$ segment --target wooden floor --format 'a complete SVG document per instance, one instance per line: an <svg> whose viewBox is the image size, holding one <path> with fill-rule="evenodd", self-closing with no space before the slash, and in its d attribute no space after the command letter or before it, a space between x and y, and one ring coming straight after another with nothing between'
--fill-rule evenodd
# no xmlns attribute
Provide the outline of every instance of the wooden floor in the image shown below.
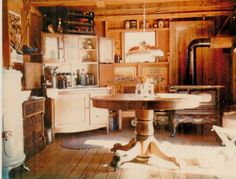
<svg viewBox="0 0 236 179"><path fill-rule="evenodd" d="M75 179L80 178L111 179L143 179L147 178L172 179L202 179L225 178L235 178L231 175L226 177L211 172L207 173L203 172L194 172L186 170L187 172L177 169L169 169L158 167L147 167L141 164L137 165L128 164L114 171L109 164L113 156L113 154L108 147L98 149L82 150L74 150L62 148L61 145L65 139L80 137L93 136L95 141L97 136L105 135L105 130L103 129L93 131L73 134L61 134L57 135L52 145L47 145L46 148L35 156L26 161L26 165L30 168L30 172L27 172L19 168L15 169L10 172L10 178L43 179L59 179L70 178ZM155 135L158 140L163 143L167 142L170 146L186 146L186 151L182 151L183 155L192 154L188 150L187 146L192 148L201 147L220 147L216 141L216 135L209 130L205 130L203 136L195 133L196 132L188 133L178 133L175 138L170 138L170 132L164 129L159 129L155 131ZM134 136L134 129L130 127L126 127L122 132L111 132L109 135L112 141L111 142L121 139L129 140L130 138ZM189 160L188 164L193 166L198 164L193 160ZM205 155L208 155L207 150Z"/></svg>

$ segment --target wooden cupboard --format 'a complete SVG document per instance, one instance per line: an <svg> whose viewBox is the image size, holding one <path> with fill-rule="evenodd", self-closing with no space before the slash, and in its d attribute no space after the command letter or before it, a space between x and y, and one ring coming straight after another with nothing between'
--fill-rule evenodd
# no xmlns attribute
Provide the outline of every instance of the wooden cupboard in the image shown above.
<svg viewBox="0 0 236 179"><path fill-rule="evenodd" d="M124 58L124 51L123 53L124 47L123 49L124 43L124 33L127 32L143 32L144 29L139 25L144 21L136 19L137 23L137 28L127 29L125 28L125 24L126 20L119 19L118 21L106 21L105 26L106 31L105 32L106 37L108 37L114 39L114 54L121 56L123 60ZM150 25L146 27L145 31L150 32L155 32L155 45L159 48L164 51L164 57L160 60L166 62L168 61L169 53L169 25L163 26L165 27L159 28L153 28L154 19L147 19ZM169 21L165 21L168 22L169 23Z"/></svg>
<svg viewBox="0 0 236 179"><path fill-rule="evenodd" d="M99 67L100 73L99 71L100 85L101 86L113 85L114 83L114 64L100 64Z"/></svg>
<svg viewBox="0 0 236 179"><path fill-rule="evenodd" d="M147 63L139 64L138 67L138 75L143 75L149 77L147 78L152 78L155 82L154 89L155 87L154 92L158 92L160 93L164 92L168 92L168 83L169 85L168 76L169 73L168 68L168 63L164 62L162 63Z"/></svg>
<svg viewBox="0 0 236 179"><path fill-rule="evenodd" d="M105 95L109 93L108 88L78 88L76 89L71 89L59 90L55 99L55 124L54 129L55 133L65 133L78 132L90 130L100 128L106 128L108 133L108 110L104 109L96 108L92 106L92 100L90 99L92 96Z"/></svg>
<svg viewBox="0 0 236 179"><path fill-rule="evenodd" d="M159 63L126 63L104 64L100 64L100 85L104 86L109 85L114 85L115 87L115 92L118 93L134 93L135 89L135 86L137 82L137 77L140 76L145 76L149 78L153 78L153 79L156 83L155 88L155 92L168 92L169 78L169 64L166 62L163 62Z"/></svg>

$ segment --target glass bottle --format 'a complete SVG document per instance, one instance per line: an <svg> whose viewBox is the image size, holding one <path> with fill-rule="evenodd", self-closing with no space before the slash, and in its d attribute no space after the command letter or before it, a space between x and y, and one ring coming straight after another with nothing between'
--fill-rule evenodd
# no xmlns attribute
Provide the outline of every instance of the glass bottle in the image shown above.
<svg viewBox="0 0 236 179"><path fill-rule="evenodd" d="M61 18L58 18L58 23L57 32L59 33L63 33L62 21Z"/></svg>
<svg viewBox="0 0 236 179"><path fill-rule="evenodd" d="M63 81L62 79L63 83L62 86L64 87L62 88L67 88L67 79L65 73L62 74Z"/></svg>
<svg viewBox="0 0 236 179"><path fill-rule="evenodd" d="M76 72L77 76L77 79L76 84L79 85L81 84L80 72L79 68Z"/></svg>
<svg viewBox="0 0 236 179"><path fill-rule="evenodd" d="M65 74L67 82L67 87L71 87L72 86L71 73L67 73Z"/></svg>

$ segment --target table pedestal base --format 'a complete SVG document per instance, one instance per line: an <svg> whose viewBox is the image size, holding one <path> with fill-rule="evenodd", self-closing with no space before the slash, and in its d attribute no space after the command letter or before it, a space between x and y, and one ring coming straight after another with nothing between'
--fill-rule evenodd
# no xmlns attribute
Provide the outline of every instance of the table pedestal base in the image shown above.
<svg viewBox="0 0 236 179"><path fill-rule="evenodd" d="M111 164L115 169L121 165L127 162L133 162L138 163L149 164L149 162L152 157L152 155L154 155L161 158L162 159L169 161L173 163L177 166L179 167L179 163L177 161L175 157L172 157L167 155L163 152L161 150L158 146L160 145L158 141L155 139L154 134L153 119L154 115L154 111L152 110L137 110L136 113L136 138L132 138L126 145L122 145L118 143L114 145L112 149L111 149L115 154L111 163Z"/></svg>

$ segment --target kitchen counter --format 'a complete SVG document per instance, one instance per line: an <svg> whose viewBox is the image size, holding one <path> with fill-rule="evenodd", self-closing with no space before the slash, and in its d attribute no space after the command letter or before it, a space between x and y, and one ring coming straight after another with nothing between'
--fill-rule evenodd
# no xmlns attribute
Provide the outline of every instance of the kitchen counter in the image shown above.
<svg viewBox="0 0 236 179"><path fill-rule="evenodd" d="M95 85L91 86L86 86L78 85L78 86L61 89L55 88L47 88L46 93L47 93L47 97L52 98L57 98L57 95L59 94L66 93L81 92L85 91L83 92L91 91L104 90L108 90L109 92L110 88L109 87L105 87L93 86Z"/></svg>
<svg viewBox="0 0 236 179"><path fill-rule="evenodd" d="M107 109L102 109L93 107L92 103L91 98L95 96L102 96L110 94L110 88L105 87L93 86L75 86L77 87L65 88L66 89L48 88L47 91L47 97L51 98L53 102L54 110L53 108L54 113L54 117L53 121L54 125L53 128L55 133L69 133L78 132L96 129L101 128L105 128L108 133L108 118L109 113Z"/></svg>

